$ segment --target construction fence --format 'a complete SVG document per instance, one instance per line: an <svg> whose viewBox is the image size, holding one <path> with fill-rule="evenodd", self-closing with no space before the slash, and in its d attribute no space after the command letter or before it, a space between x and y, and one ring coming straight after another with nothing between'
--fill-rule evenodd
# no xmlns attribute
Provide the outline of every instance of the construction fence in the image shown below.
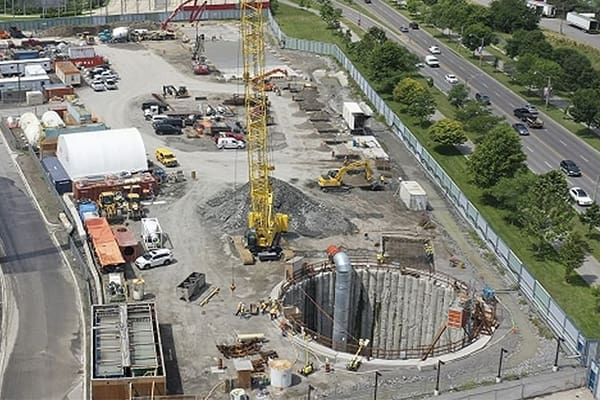
<svg viewBox="0 0 600 400"><path fill-rule="evenodd" d="M270 26L280 47L286 49L302 51L330 56L336 59L358 86L366 98L383 117L396 135L404 144L465 220L472 226L479 236L494 253L509 275L516 283L523 294L533 303L539 314L549 325L557 337L564 338L566 346L572 351L581 355L581 363L588 368L587 385L598 399L600 399L597 381L598 368L597 353L598 342L585 337L543 286L533 276L509 247L495 232L476 208L436 161L360 73L339 47L334 44L294 38L289 37L282 32L274 18L269 14Z"/></svg>

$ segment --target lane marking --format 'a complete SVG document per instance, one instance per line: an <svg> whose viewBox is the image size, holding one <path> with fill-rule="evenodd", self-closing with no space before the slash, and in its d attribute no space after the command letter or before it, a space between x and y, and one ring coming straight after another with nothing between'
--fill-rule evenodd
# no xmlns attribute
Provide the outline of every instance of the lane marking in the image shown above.
<svg viewBox="0 0 600 400"><path fill-rule="evenodd" d="M548 162L546 161L543 162L551 169L554 169L554 166Z"/></svg>
<svg viewBox="0 0 600 400"><path fill-rule="evenodd" d="M581 156L581 158L584 162L588 163L589 162L585 157Z"/></svg>

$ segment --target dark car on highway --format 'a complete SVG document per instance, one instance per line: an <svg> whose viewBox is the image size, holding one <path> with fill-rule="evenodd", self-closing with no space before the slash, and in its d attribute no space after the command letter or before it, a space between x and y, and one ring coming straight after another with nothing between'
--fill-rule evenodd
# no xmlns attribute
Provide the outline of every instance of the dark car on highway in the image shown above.
<svg viewBox="0 0 600 400"><path fill-rule="evenodd" d="M520 135L522 136L526 136L529 135L529 131L526 125L522 123L516 123L512 125L513 129Z"/></svg>
<svg viewBox="0 0 600 400"><path fill-rule="evenodd" d="M155 133L158 135L179 135L183 133L181 128L168 124L160 124L155 127Z"/></svg>
<svg viewBox="0 0 600 400"><path fill-rule="evenodd" d="M485 105L490 105L491 103L491 101L488 95L480 93L476 93L475 97L476 101L477 101Z"/></svg>
<svg viewBox="0 0 600 400"><path fill-rule="evenodd" d="M409 28L410 28L414 30L418 30L419 28L419 24L415 22L410 22L409 24Z"/></svg>
<svg viewBox="0 0 600 400"><path fill-rule="evenodd" d="M560 163L560 168L565 174L569 176L578 177L582 175L582 173L580 169L574 161L570 160L562 160Z"/></svg>
<svg viewBox="0 0 600 400"><path fill-rule="evenodd" d="M405 26L404 25L399 27L400 31L404 33L409 32L409 29Z"/></svg>
<svg viewBox="0 0 600 400"><path fill-rule="evenodd" d="M514 109L513 112L514 116L524 121L527 118L535 118L535 116L526 108L516 108L518 109Z"/></svg>

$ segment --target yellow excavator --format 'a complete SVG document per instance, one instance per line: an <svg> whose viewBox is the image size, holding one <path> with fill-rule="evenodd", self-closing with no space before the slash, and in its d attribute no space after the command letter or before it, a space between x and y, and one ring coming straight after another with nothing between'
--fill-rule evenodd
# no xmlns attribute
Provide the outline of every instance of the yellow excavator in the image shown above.
<svg viewBox="0 0 600 400"><path fill-rule="evenodd" d="M374 176L370 160L362 160L350 163L338 169L328 171L328 173L320 176L318 179L318 185L324 192L335 191L348 191L353 187L360 187L367 188L374 191L383 189L383 185L379 180L374 178ZM349 183L350 179L349 179L345 180L346 175L354 176L361 175L360 179L351 179L351 180L355 182Z"/></svg>
<svg viewBox="0 0 600 400"><path fill-rule="evenodd" d="M360 368L361 362L361 358L360 354L365 347L370 343L369 339L359 339L359 345L357 351L349 362L346 367L348 371L356 371Z"/></svg>
<svg viewBox="0 0 600 400"><path fill-rule="evenodd" d="M130 219L135 220L140 220L143 216L143 209L141 205L141 201L140 196L138 193L131 192L126 194L126 196L128 207L128 214Z"/></svg>
<svg viewBox="0 0 600 400"><path fill-rule="evenodd" d="M287 78L288 74L287 70L279 68L275 68L263 74L259 75L251 79L252 84L257 90L272 91L278 86L276 84L272 83L269 77L278 73L282 74ZM262 83L262 89L260 86Z"/></svg>

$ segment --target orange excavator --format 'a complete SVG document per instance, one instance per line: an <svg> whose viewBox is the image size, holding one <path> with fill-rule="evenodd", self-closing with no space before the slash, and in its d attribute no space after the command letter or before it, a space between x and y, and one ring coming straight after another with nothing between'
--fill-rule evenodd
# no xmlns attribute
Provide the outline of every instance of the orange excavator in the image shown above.
<svg viewBox="0 0 600 400"><path fill-rule="evenodd" d="M254 77L251 82L254 87L258 90L261 84L263 85L264 91L272 91L277 88L276 84L272 83L269 77L278 73L282 74L287 78L288 74L287 70L276 68L265 73L261 75Z"/></svg>

